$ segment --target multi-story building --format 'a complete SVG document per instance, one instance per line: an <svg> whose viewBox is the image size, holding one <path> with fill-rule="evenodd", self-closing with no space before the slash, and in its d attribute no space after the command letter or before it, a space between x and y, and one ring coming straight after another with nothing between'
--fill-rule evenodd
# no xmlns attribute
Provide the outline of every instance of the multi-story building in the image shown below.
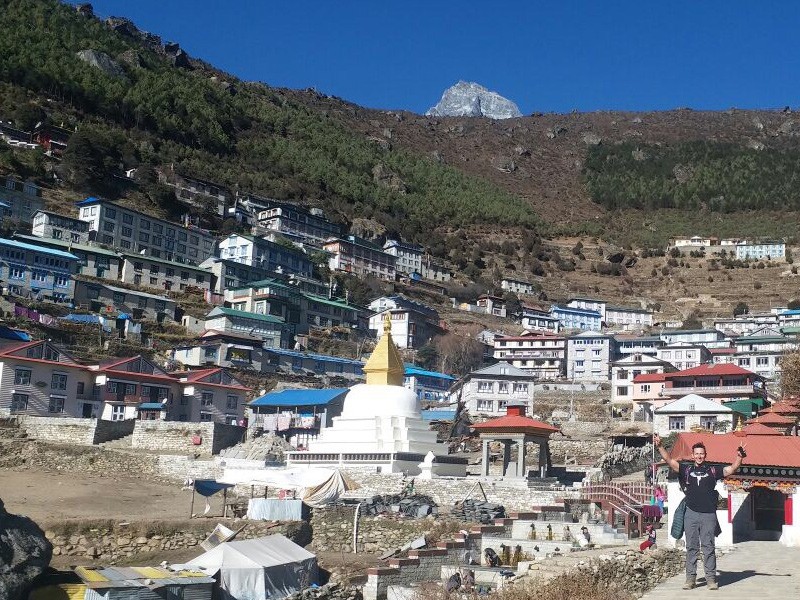
<svg viewBox="0 0 800 600"><path fill-rule="evenodd" d="M378 246L355 236L348 236L344 238L330 238L323 245L323 249L330 253L329 266L331 270L345 272L361 277L371 276L376 278L393 281L396 277L396 257L384 251Z"/></svg>
<svg viewBox="0 0 800 600"><path fill-rule="evenodd" d="M215 366L251 370L261 372L264 364L264 358L263 339L242 333L222 332L211 330L206 330L194 342L174 347L171 351L171 359L187 366L206 367Z"/></svg>
<svg viewBox="0 0 800 600"><path fill-rule="evenodd" d="M569 299L566 306L570 308L600 313L601 321L606 321L606 314L607 302L603 300L583 297L575 297L570 299Z"/></svg>
<svg viewBox="0 0 800 600"><path fill-rule="evenodd" d="M634 384L636 379L641 376L649 377L677 370L673 365L648 354L631 354L611 363L611 401L615 404L624 404L631 405L635 398L637 392L649 394L650 388L636 390Z"/></svg>
<svg viewBox="0 0 800 600"><path fill-rule="evenodd" d="M421 275L423 258L423 247L413 244L405 243L395 240L387 240L383 247L383 251L396 257L395 268L398 273L417 273Z"/></svg>
<svg viewBox="0 0 800 600"><path fill-rule="evenodd" d="M230 424L242 424L245 408L250 390L224 369L217 367L212 368L170 373L178 382L181 388L179 397L173 400L172 405L168 407L168 417L172 420L194 422L204 422L211 421Z"/></svg>
<svg viewBox="0 0 800 600"><path fill-rule="evenodd" d="M726 347L730 345L723 332L713 329L701 329L697 330L665 330L660 333L660 338L667 344L685 343L698 345L702 345L710 349L717 348Z"/></svg>
<svg viewBox="0 0 800 600"><path fill-rule="evenodd" d="M72 301L75 290L75 283L73 276L77 269L78 257L72 253L44 246L13 240L0 238L0 279L4 284L6 293L60 302Z"/></svg>
<svg viewBox="0 0 800 600"><path fill-rule="evenodd" d="M507 315L506 303L504 299L500 297L487 294L483 294L477 298L476 303L477 308L486 314L505 318Z"/></svg>
<svg viewBox="0 0 800 600"><path fill-rule="evenodd" d="M151 216L102 199L91 197L78 203L80 219L89 223L89 239L125 251L138 253L183 263L197 264L214 255L214 238L209 232L193 226L185 226Z"/></svg>
<svg viewBox="0 0 800 600"><path fill-rule="evenodd" d="M316 353L276 348L266 348L262 372L293 374L323 377L340 377L354 381L364 379L363 362L358 360Z"/></svg>
<svg viewBox="0 0 800 600"><path fill-rule="evenodd" d="M567 379L575 381L608 381L610 374L610 363L615 354L615 341L613 337L597 332L584 332L567 338L566 367Z"/></svg>
<svg viewBox="0 0 800 600"><path fill-rule="evenodd" d="M41 189L32 182L21 182L10 175L0 180L0 201L8 205L2 209L4 219L25 223L31 223L36 212L43 209L44 205Z"/></svg>
<svg viewBox="0 0 800 600"><path fill-rule="evenodd" d="M164 184L174 189L177 199L183 203L198 208L212 208L214 213L220 216L225 216L227 207L232 203L232 195L229 189L219 184L177 174L172 171L159 173L159 180Z"/></svg>
<svg viewBox="0 0 800 600"><path fill-rule="evenodd" d="M121 271L123 259L119 253L97 246L73 243L67 241L36 237L20 234L14 234L14 240L64 251L74 255L78 258L76 274L111 280L119 280Z"/></svg>
<svg viewBox="0 0 800 600"><path fill-rule="evenodd" d="M63 416L95 418L99 415L100 403L94 396L94 377L88 369L49 341L40 340L25 342L11 342L0 345L0 415L6 416L20 414L43 416Z"/></svg>
<svg viewBox="0 0 800 600"><path fill-rule="evenodd" d="M750 370L767 379L775 380L779 378L781 370L780 364L781 360L786 353L796 351L798 347L798 340L786 337L776 330L766 328L755 332L750 335L736 338L733 341L735 353L729 356L732 363L740 367Z"/></svg>
<svg viewBox="0 0 800 600"><path fill-rule="evenodd" d="M620 358L624 358L631 355L649 355L655 357L659 348L666 344L659 336L641 336L617 335L614 336L617 343L617 352Z"/></svg>
<svg viewBox="0 0 800 600"><path fill-rule="evenodd" d="M655 356L660 359L673 365L679 370L683 370L693 368L712 361L711 352L704 346L682 342L659 347Z"/></svg>
<svg viewBox="0 0 800 600"><path fill-rule="evenodd" d="M177 420L171 418L171 409L181 409L183 399L176 401L180 396L180 389L177 381L154 363L141 356L123 358L115 358L90 368L95 377L96 396L102 405L100 414L102 419L116 421L140 418L140 409L148 412L144 418L163 420Z"/></svg>
<svg viewBox="0 0 800 600"><path fill-rule="evenodd" d="M501 362L472 372L458 380L449 390L447 400L450 404L461 402L471 415L501 416L506 414L506 407L509 402L523 402L531 413L533 412L534 386L535 376L531 373Z"/></svg>
<svg viewBox="0 0 800 600"><path fill-rule="evenodd" d="M544 331L554 333L559 333L560 323L558 318L551 316L549 312L538 308L522 305L521 325L525 330L532 331Z"/></svg>
<svg viewBox="0 0 800 600"><path fill-rule="evenodd" d="M563 378L565 374L566 350L566 337L543 332L532 332L517 336L494 337L494 359L513 366L533 375L537 380L554 380Z"/></svg>
<svg viewBox="0 0 800 600"><path fill-rule="evenodd" d="M421 303L413 301L401 296L383 296L370 303L368 308L375 313L369 319L369 329L376 332L378 338L383 334L386 315L390 314L392 339L399 348L418 349L430 341L433 336L444 332L439 323L439 316L437 311Z"/></svg>
<svg viewBox="0 0 800 600"><path fill-rule="evenodd" d="M695 394L690 394L681 398L675 399L664 405L654 410L652 414L654 431L668 432L688 432L698 427L709 431L731 431L734 427L734 421L742 417L729 407Z"/></svg>
<svg viewBox="0 0 800 600"><path fill-rule="evenodd" d="M228 289L243 286L248 283L258 281L276 275L265 268L251 266L237 261L215 257L209 257L198 266L211 274L212 287L211 291L217 294L223 294Z"/></svg>
<svg viewBox="0 0 800 600"><path fill-rule="evenodd" d="M131 289L117 287L102 282L78 280L75 286L74 300L76 305L94 312L112 315L123 313L130 315L135 319L145 318L161 322L175 320L177 305L176 301L166 297Z"/></svg>
<svg viewBox="0 0 800 600"><path fill-rule="evenodd" d="M643 329L642 328L653 326L653 316L652 312L638 308L631 308L611 306L605 306L604 326L608 328L626 331Z"/></svg>
<svg viewBox="0 0 800 600"><path fill-rule="evenodd" d="M716 318L713 323L715 329L731 335L737 335L742 336L747 335L763 327L774 326L782 324L780 315L772 312L768 313L748 313L729 318ZM784 311L790 313L795 311Z"/></svg>
<svg viewBox="0 0 800 600"><path fill-rule="evenodd" d="M565 329L585 331L598 331L601 329L603 320L602 315L599 311L590 309L567 307L555 305L551 306L551 315L559 320L561 329Z"/></svg>
<svg viewBox="0 0 800 600"><path fill-rule="evenodd" d="M453 276L452 272L445 267L431 261L427 257L423 261L420 272L421 276L425 279L440 282L447 282L451 280Z"/></svg>
<svg viewBox="0 0 800 600"><path fill-rule="evenodd" d="M764 377L753 372L735 365L727 364L711 364L665 374L665 386L662 392L665 398L675 398L694 393L720 402L732 400L743 400L751 398L761 398L765 396Z"/></svg>
<svg viewBox="0 0 800 600"><path fill-rule="evenodd" d="M34 237L61 240L73 243L82 244L86 244L89 239L89 224L79 219L43 210L38 210L33 214L32 227L32 233Z"/></svg>
<svg viewBox="0 0 800 600"><path fill-rule="evenodd" d="M144 255L121 253L124 259L123 266L120 277L123 282L139 286L155 288L167 291L183 291L190 287L199 290L209 290L213 289L212 274L204 268L192 265Z"/></svg>
<svg viewBox="0 0 800 600"><path fill-rule="evenodd" d="M774 260L785 260L785 241L747 242L738 243L735 247L736 258L740 260L761 260L765 259Z"/></svg>
<svg viewBox="0 0 800 600"><path fill-rule="evenodd" d="M284 274L295 273L307 277L311 277L313 270L313 264L302 250L285 246L262 238L240 234L232 234L219 242L219 254L221 259L230 261L263 270L272 275L276 273Z"/></svg>
<svg viewBox="0 0 800 600"><path fill-rule="evenodd" d="M230 332L262 338L264 348L276 347L274 348L286 347L292 332L288 330L283 319L270 315L242 311L221 307L216 307L207 314L205 321L205 329L228 333Z"/></svg>
<svg viewBox="0 0 800 600"><path fill-rule="evenodd" d="M263 229L280 233L292 239L318 245L331 238L340 236L342 232L341 226L328 220L321 209L316 208L306 209L298 205L271 200L267 200L265 208L258 213L258 225Z"/></svg>
<svg viewBox="0 0 800 600"><path fill-rule="evenodd" d="M425 402L441 402L445 400L449 390L456 380L455 377L442 373L423 369L413 365L405 365L404 386L414 392L419 400Z"/></svg>
<svg viewBox="0 0 800 600"><path fill-rule="evenodd" d="M508 278L503 278L501 281L501 288L505 291L517 294L532 295L538 291L539 286L535 284L526 281Z"/></svg>

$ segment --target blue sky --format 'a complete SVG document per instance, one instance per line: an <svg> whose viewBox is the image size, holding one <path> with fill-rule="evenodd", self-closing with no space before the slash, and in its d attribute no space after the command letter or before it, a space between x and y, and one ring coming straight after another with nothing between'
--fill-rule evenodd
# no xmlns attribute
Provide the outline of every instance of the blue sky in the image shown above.
<svg viewBox="0 0 800 600"><path fill-rule="evenodd" d="M479 83L516 102L523 113L610 110L768 108L800 105L797 83L800 79L800 2L680 1L574 1L562 0L495 3L367 0L349 1L189 0L92 0L97 15L127 16L143 29L180 43L188 53L246 80L259 80L276 87L314 88L366 107L408 110L421 113L437 102L444 90L460 79Z"/></svg>

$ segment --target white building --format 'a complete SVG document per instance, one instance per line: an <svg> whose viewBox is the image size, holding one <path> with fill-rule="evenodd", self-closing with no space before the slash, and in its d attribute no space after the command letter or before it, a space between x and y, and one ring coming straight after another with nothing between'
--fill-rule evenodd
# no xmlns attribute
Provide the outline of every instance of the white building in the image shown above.
<svg viewBox="0 0 800 600"><path fill-rule="evenodd" d="M558 333L560 329L560 322L558 318L552 316L546 311L522 305L522 309L521 324L524 329L528 331L542 331L554 333Z"/></svg>
<svg viewBox="0 0 800 600"><path fill-rule="evenodd" d="M733 341L736 352L730 355L727 361L754 372L768 379L777 380L781 373L780 362L785 353L798 350L798 340L785 337L778 331L770 328L764 328L754 332L750 335L736 338Z"/></svg>
<svg viewBox="0 0 800 600"><path fill-rule="evenodd" d="M43 210L38 210L33 214L32 231L33 236L64 241L79 244L86 244L89 239L89 224L79 219Z"/></svg>
<svg viewBox="0 0 800 600"><path fill-rule="evenodd" d="M423 251L422 247L414 244L405 243L395 240L387 240L383 247L385 252L396 257L395 267L397 272L410 274L415 273L421 274L422 268Z"/></svg>
<svg viewBox="0 0 800 600"><path fill-rule="evenodd" d="M529 411L533 411L534 387L535 377L530 373L503 363L498 363L472 372L454 384L448 393L448 403L464 402L470 415L501 416L506 414L506 407L509 401L524 402Z"/></svg>
<svg viewBox="0 0 800 600"><path fill-rule="evenodd" d="M689 369L711 361L711 353L705 346L681 342L661 347L657 349L656 357L661 360L670 363L679 370Z"/></svg>
<svg viewBox="0 0 800 600"><path fill-rule="evenodd" d="M656 356L658 349L666 343L657 336L642 336L616 335L615 339L617 343L617 353L622 358L632 355L645 355Z"/></svg>
<svg viewBox="0 0 800 600"><path fill-rule="evenodd" d="M660 337L667 345L679 343L685 343L703 345L710 349L712 348L727 347L729 343L723 332L713 329L685 330L676 329L678 330L665 330L660 333Z"/></svg>
<svg viewBox="0 0 800 600"><path fill-rule="evenodd" d="M716 318L713 323L715 329L731 334L741 335L747 335L756 330L766 326L777 326L780 322L780 315L771 312L769 313L750 313L728 318Z"/></svg>
<svg viewBox="0 0 800 600"><path fill-rule="evenodd" d="M675 432L681 433L690 431L694 428L700 428L713 431L732 431L734 424L734 410L715 401L696 394L690 394L657 408L653 412L653 431L663 434Z"/></svg>
<svg viewBox="0 0 800 600"><path fill-rule="evenodd" d="M323 211L317 208L306 209L295 204L283 203L273 200L266 200L267 207L258 213L258 220L259 226L265 229L280 233L294 239L319 245L327 239L341 234L341 227L325 218Z"/></svg>
<svg viewBox="0 0 800 600"><path fill-rule="evenodd" d="M625 404L632 405L634 397L634 378L640 375L651 375L677 371L673 365L655 357L643 354L633 354L611 364L611 380L612 392L611 401L615 404Z"/></svg>
<svg viewBox="0 0 800 600"><path fill-rule="evenodd" d="M308 277L312 275L313 265L302 250L287 247L262 238L239 234L232 234L219 242L219 252L221 260L229 260L272 273L296 273Z"/></svg>
<svg viewBox="0 0 800 600"><path fill-rule="evenodd" d="M785 241L766 241L764 242L743 242L735 246L736 258L740 260L761 260L765 259L774 260L785 260Z"/></svg>
<svg viewBox="0 0 800 600"><path fill-rule="evenodd" d="M629 308L625 307L605 306L605 312L604 323L607 328L624 331L637 330L653 325L653 316L652 312L639 308Z"/></svg>
<svg viewBox="0 0 800 600"><path fill-rule="evenodd" d="M323 249L330 253L329 268L333 271L339 271L352 274L358 277L371 276L377 278L393 281L396 277L396 257L386 252L380 247L356 236L348 236L344 238L332 238L323 243Z"/></svg>
<svg viewBox="0 0 800 600"><path fill-rule="evenodd" d="M576 297L569 299L566 306L570 308L600 313L601 322L606 320L606 315L607 301L590 298Z"/></svg>
<svg viewBox="0 0 800 600"><path fill-rule="evenodd" d="M376 312L369 318L369 328L380 335L383 330L387 312L390 316L392 339L399 348L417 349L428 343L433 336L444 332L439 325L439 316L437 311L425 305L400 296L386 296L377 299L369 304L369 309Z"/></svg>
<svg viewBox="0 0 800 600"><path fill-rule="evenodd" d="M576 308L553 305L551 308L551 315L559 320L561 329L566 329L586 331L598 331L602 328L603 316L601 312L593 309Z"/></svg>
<svg viewBox="0 0 800 600"><path fill-rule="evenodd" d="M501 281L501 288L505 291L517 294L532 295L536 294L539 286L535 284L526 281L508 278L503 278Z"/></svg>
<svg viewBox="0 0 800 600"><path fill-rule="evenodd" d="M608 381L612 351L613 338L598 332L584 332L567 338L567 355L566 363L567 379L578 381Z"/></svg>
<svg viewBox="0 0 800 600"><path fill-rule="evenodd" d="M537 379L544 380L554 380L563 378L566 370L565 366L566 358L566 338L562 336L540 332L526 333L520 336L512 336L496 337L494 341L494 358L531 374Z"/></svg>

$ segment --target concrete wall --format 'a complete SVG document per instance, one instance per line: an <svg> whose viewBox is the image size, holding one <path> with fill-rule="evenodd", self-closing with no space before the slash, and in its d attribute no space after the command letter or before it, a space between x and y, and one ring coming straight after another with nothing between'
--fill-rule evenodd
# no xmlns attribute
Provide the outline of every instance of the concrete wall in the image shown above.
<svg viewBox="0 0 800 600"><path fill-rule="evenodd" d="M88 446L120 438L133 432L134 421L124 421L114 422L95 419L60 417L40 417L27 416L19 418L23 428L30 438L46 441L52 443Z"/></svg>
<svg viewBox="0 0 800 600"><path fill-rule="evenodd" d="M133 432L132 443L132 448L166 452L195 453L209 455L214 454L241 441L244 433L244 428L238 426L228 425L212 422L195 423L168 421L137 421Z"/></svg>

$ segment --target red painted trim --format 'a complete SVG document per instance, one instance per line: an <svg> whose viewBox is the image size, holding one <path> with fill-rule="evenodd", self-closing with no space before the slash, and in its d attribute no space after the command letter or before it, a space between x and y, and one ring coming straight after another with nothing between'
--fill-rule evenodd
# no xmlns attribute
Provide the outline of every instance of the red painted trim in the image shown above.
<svg viewBox="0 0 800 600"><path fill-rule="evenodd" d="M729 491L728 497L727 510L727 515L728 523L732 523L732 495Z"/></svg>
<svg viewBox="0 0 800 600"><path fill-rule="evenodd" d="M787 495L785 499L784 506L784 521L785 525L793 525L793 499L791 495Z"/></svg>

